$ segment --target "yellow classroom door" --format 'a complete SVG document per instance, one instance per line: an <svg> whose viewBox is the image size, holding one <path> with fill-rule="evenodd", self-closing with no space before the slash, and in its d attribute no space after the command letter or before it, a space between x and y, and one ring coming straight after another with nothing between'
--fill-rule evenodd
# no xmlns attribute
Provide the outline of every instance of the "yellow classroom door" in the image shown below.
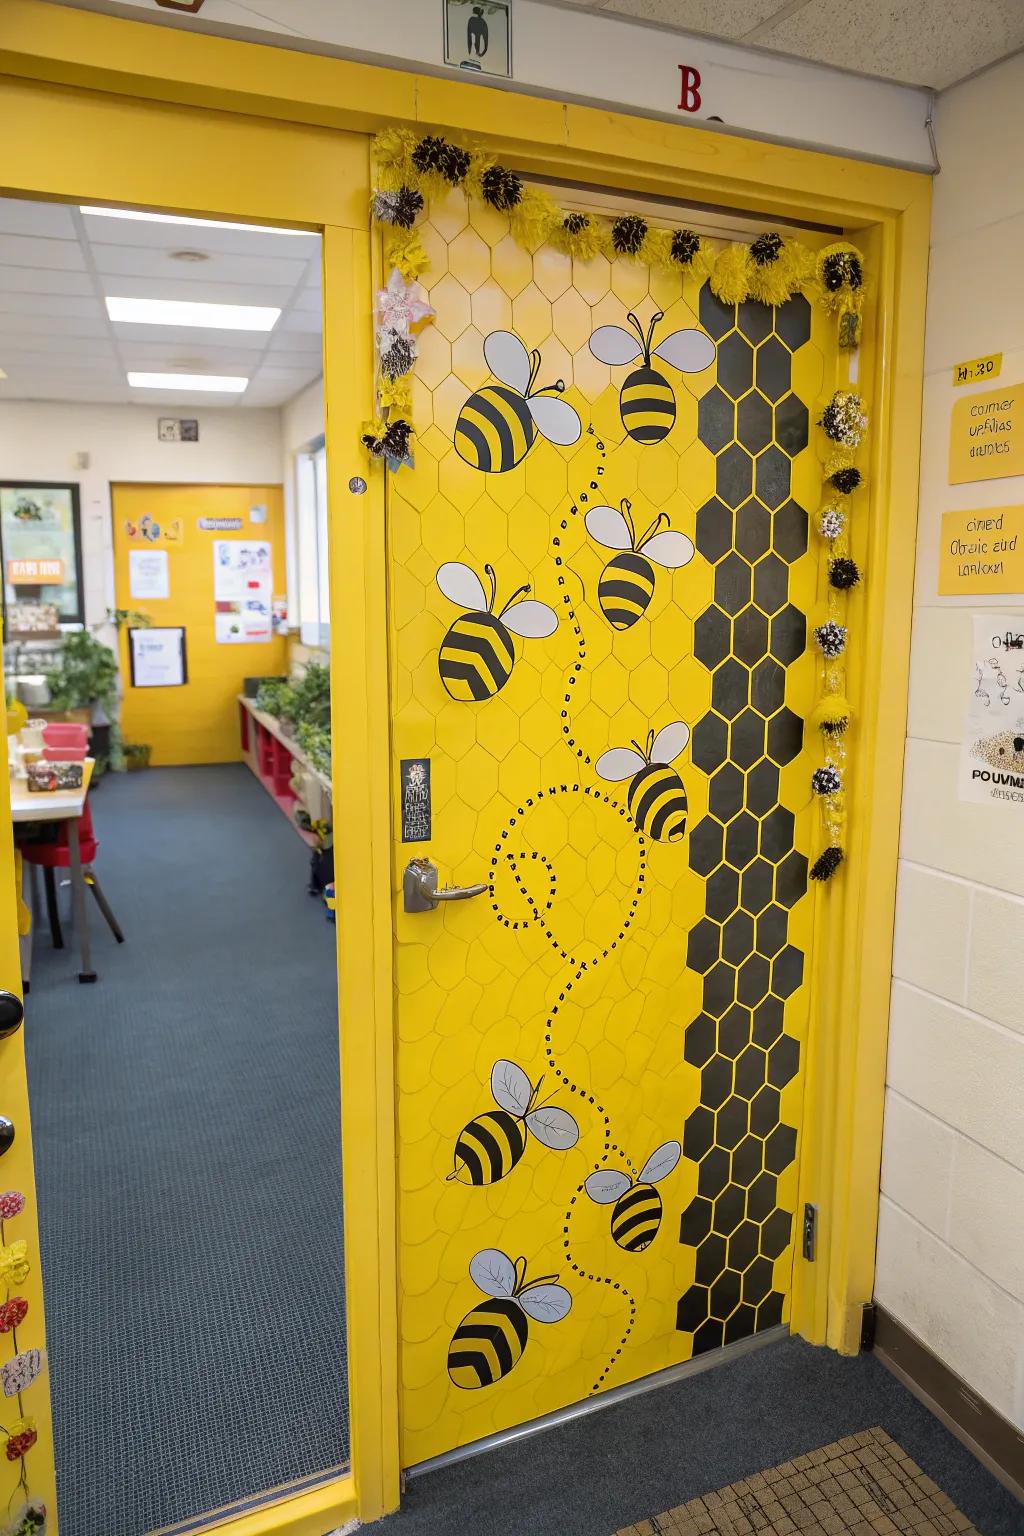
<svg viewBox="0 0 1024 1536"><path fill-rule="evenodd" d="M123 693L121 724L125 742L151 745L154 766L232 762L241 759L238 697L248 676L283 675L288 671L287 642L273 628L272 600L285 592L286 562L282 487L274 485L135 484L112 485L116 607L147 615L155 627L184 627L187 679L183 686L137 687L132 677L127 626L121 631L120 658ZM234 557L241 545L254 563L250 582ZM167 596L135 595L153 591L165 579Z"/></svg>
<svg viewBox="0 0 1024 1536"><path fill-rule="evenodd" d="M817 667L806 646L819 562L808 553L808 512L818 505L822 470L809 434L815 403L836 379L835 325L799 296L779 308L722 305L693 278L599 256L584 264L543 246L531 254L511 240L507 217L455 194L433 205L422 234L432 264L424 279L437 318L420 335L415 394L416 464L389 479L394 782L423 786L415 759L429 759L430 840L402 844L402 795L395 824L396 886L409 857L431 857L444 884L485 884L484 895L397 917L399 1183L403 1464L411 1465L783 1323L789 1318L812 910L805 890L813 827L805 719L812 705Z"/></svg>

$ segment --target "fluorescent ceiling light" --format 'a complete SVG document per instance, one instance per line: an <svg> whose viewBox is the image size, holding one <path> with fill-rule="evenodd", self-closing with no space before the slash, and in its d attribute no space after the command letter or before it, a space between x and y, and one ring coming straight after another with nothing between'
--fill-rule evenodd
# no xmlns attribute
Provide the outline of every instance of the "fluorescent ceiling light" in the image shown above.
<svg viewBox="0 0 1024 1536"><path fill-rule="evenodd" d="M281 308L273 307L119 297L106 297L105 302L111 321L145 324L265 332L272 330L281 314Z"/></svg>
<svg viewBox="0 0 1024 1536"><path fill-rule="evenodd" d="M244 224L215 220L171 215L108 207L82 205L79 210L84 215L136 221L143 221L206 228L230 229L287 236L308 236L315 232L251 224Z"/></svg>
<svg viewBox="0 0 1024 1536"><path fill-rule="evenodd" d="M195 374L132 372L126 374L128 384L133 388L204 392L239 393L245 390L249 382L248 377Z"/></svg>

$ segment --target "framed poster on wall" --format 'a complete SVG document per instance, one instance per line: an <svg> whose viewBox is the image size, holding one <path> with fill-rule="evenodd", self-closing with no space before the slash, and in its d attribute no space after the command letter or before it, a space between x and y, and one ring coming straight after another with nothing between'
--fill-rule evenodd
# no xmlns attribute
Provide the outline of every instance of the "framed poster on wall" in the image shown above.
<svg viewBox="0 0 1024 1536"><path fill-rule="evenodd" d="M185 628L181 626L133 628L128 629L130 680L132 688L175 687L184 686L188 680Z"/></svg>
<svg viewBox="0 0 1024 1536"><path fill-rule="evenodd" d="M8 604L28 601L56 606L60 623L84 623L79 487L76 483L22 482L0 481L0 557L3 563L3 600L5 623Z"/></svg>

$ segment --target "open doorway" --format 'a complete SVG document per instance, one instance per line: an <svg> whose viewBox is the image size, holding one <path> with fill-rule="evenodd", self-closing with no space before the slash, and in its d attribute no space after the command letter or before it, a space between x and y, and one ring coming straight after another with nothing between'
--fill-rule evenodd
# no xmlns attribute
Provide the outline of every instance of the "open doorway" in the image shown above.
<svg viewBox="0 0 1024 1536"><path fill-rule="evenodd" d="M247 1510L335 1477L349 1463L333 877L327 553L319 236L106 208L0 201L0 541L3 545L6 690L16 731L9 745L17 838L25 875L26 1044L33 1119L62 1531L67 1536L128 1536L193 1529L204 1516ZM49 814L76 799L79 814Z"/></svg>

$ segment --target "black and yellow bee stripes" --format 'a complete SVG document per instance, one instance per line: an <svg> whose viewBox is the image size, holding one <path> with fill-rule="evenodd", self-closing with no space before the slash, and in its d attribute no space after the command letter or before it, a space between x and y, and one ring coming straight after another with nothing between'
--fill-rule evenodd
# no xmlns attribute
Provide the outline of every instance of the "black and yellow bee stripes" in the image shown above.
<svg viewBox="0 0 1024 1536"><path fill-rule="evenodd" d="M455 1386L468 1390L488 1387L503 1379L519 1361L527 1345L530 1320L541 1323L559 1322L572 1308L572 1295L551 1275L527 1282L527 1261L521 1257L514 1262L498 1249L478 1251L468 1266L471 1278L488 1299L475 1306L456 1328L448 1350L448 1375Z"/></svg>
<svg viewBox="0 0 1024 1536"><path fill-rule="evenodd" d="M652 354L681 372L690 373L701 372L715 360L715 347L710 337L700 330L678 330L665 337L657 346L652 346L655 330L665 316L658 310L645 328L631 311L627 316L632 332L614 324L599 327L590 338L590 351L601 361L611 366L628 364L642 357L642 364L628 373L620 392L620 416L628 436L642 445L657 444L667 437L676 420L676 403L674 391L668 380L652 366Z"/></svg>
<svg viewBox="0 0 1024 1536"><path fill-rule="evenodd" d="M630 372L623 385L620 394L620 409L623 425L630 437L643 444L660 442L670 431L676 419L676 404L673 389L665 377L651 367L644 365Z"/></svg>
<svg viewBox="0 0 1024 1536"><path fill-rule="evenodd" d="M656 841L677 842L686 834L687 798L682 779L671 763L684 749L689 738L689 728L682 722L674 722L657 733L649 732L645 749L636 741L631 748L612 748L597 760L596 770L600 777L614 783L628 778L627 805L638 830Z"/></svg>
<svg viewBox="0 0 1024 1536"><path fill-rule="evenodd" d="M465 462L484 473L506 473L520 463L535 443L538 432L551 442L565 447L577 441L583 429L577 412L559 397L565 387L563 380L541 387L535 386L542 362L539 349L529 353L519 338L509 331L496 331L487 336L483 347L486 363L500 383L481 387L468 398L457 420L454 437L455 450Z"/></svg>
<svg viewBox="0 0 1024 1536"><path fill-rule="evenodd" d="M655 1238L660 1228L663 1208L661 1198L656 1189L649 1185L638 1184L617 1200L612 1213L611 1230L615 1242L627 1251L636 1253L643 1252Z"/></svg>
<svg viewBox="0 0 1024 1536"><path fill-rule="evenodd" d="M452 698L462 701L481 701L495 696L504 686L511 674L515 659L514 648L507 628L496 616L485 612L465 613L452 624L441 645L438 666L439 674L446 690Z"/></svg>
<svg viewBox="0 0 1024 1536"><path fill-rule="evenodd" d="M489 1386L502 1379L521 1358L528 1339L528 1318L517 1301L500 1297L487 1299L471 1310L457 1328L451 1342L448 1358L448 1371L453 1384L465 1390Z"/></svg>
<svg viewBox="0 0 1024 1536"><path fill-rule="evenodd" d="M529 584L518 588L497 615L492 612L496 601L497 577L489 564L484 567L491 589L488 597L473 569L458 562L447 562L437 571L438 588L453 602L467 609L450 627L441 644L438 661L439 676L449 696L463 702L487 700L503 689L511 674L516 659L510 631L527 638L539 638L554 633L558 620L550 606L523 598L531 590Z"/></svg>
<svg viewBox="0 0 1024 1536"><path fill-rule="evenodd" d="M641 555L631 552L624 552L613 557L606 566L599 581L598 596L601 609L614 629L624 630L632 626L646 611L654 594L655 576L650 562Z"/></svg>
<svg viewBox="0 0 1024 1536"><path fill-rule="evenodd" d="M598 544L620 551L607 564L598 584L598 597L601 610L614 629L630 629L647 610L655 591L654 564L673 571L693 559L694 547L689 537L662 527L670 522L666 513L659 512L646 530L638 538L632 518L631 501L623 498L620 511L608 506L594 506L587 512L585 521L588 532Z"/></svg>
<svg viewBox="0 0 1024 1536"><path fill-rule="evenodd" d="M618 1168L603 1168L592 1173L584 1183L589 1199L600 1205L614 1204L611 1219L611 1234L616 1244L630 1253L642 1253L652 1244L660 1229L663 1210L662 1199L655 1185L668 1177L678 1164L682 1150L679 1141L669 1141L659 1146L649 1158L635 1180Z"/></svg>
<svg viewBox="0 0 1024 1536"><path fill-rule="evenodd" d="M455 449L465 461L485 473L502 473L515 467L525 456L535 441L537 430L526 397L503 384L482 387L468 399L457 421L455 432Z"/></svg>
<svg viewBox="0 0 1024 1536"><path fill-rule="evenodd" d="M518 1164L526 1148L530 1133L543 1145L551 1150L566 1151L576 1144L579 1133L577 1123L569 1113L548 1101L538 1101L543 1078L534 1087L521 1067L505 1058L494 1063L490 1080L492 1096L499 1107L496 1111L486 1111L465 1126L456 1139L453 1168L447 1179L478 1186L493 1184L506 1177Z"/></svg>
<svg viewBox="0 0 1024 1536"><path fill-rule="evenodd" d="M627 793L627 806L639 830L656 841L675 842L685 835L688 805L685 789L677 771L669 765L655 762L645 765L632 778Z"/></svg>

